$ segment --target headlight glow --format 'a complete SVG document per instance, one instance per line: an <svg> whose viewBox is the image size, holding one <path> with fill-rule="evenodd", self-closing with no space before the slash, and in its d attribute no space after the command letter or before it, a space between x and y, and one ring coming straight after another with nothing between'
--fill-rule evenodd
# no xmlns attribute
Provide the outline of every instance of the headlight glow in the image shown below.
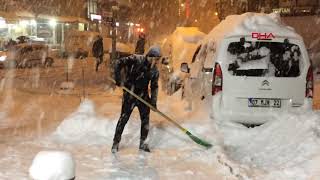
<svg viewBox="0 0 320 180"><path fill-rule="evenodd" d="M6 60L7 56L0 56L0 61L2 62Z"/></svg>

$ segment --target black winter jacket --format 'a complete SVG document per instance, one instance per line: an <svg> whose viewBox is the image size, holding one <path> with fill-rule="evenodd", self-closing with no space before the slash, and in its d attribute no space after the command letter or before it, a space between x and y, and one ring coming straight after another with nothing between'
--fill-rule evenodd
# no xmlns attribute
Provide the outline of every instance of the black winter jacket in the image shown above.
<svg viewBox="0 0 320 180"><path fill-rule="evenodd" d="M158 90L158 86L159 72L156 66L152 66L144 55L131 55L131 56L125 57L117 60L115 64L115 79L118 85L123 81L124 86L131 90L138 95L144 99L147 95L149 98L148 87L150 81L151 95L151 105L155 105L157 101ZM125 71L125 79L121 82L121 71L123 68Z"/></svg>
<svg viewBox="0 0 320 180"><path fill-rule="evenodd" d="M135 54L143 55L145 51L145 39L144 38L140 38L137 42L135 52Z"/></svg>

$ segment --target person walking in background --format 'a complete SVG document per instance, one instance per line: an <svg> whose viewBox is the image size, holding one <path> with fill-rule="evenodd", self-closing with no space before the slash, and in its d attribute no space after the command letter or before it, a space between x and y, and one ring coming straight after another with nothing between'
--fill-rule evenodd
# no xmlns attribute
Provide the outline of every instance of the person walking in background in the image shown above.
<svg viewBox="0 0 320 180"><path fill-rule="evenodd" d="M145 51L145 40L146 42L145 38L145 34L144 33L140 33L139 36L139 38L137 42L135 50L135 54L143 55Z"/></svg>
<svg viewBox="0 0 320 180"><path fill-rule="evenodd" d="M103 38L99 35L98 35L96 40L93 44L92 50L93 54L93 55L96 59L96 67L95 69L97 73L98 71L99 66L103 61L104 51L103 42Z"/></svg>
<svg viewBox="0 0 320 180"><path fill-rule="evenodd" d="M17 42L15 41L11 38L10 38L6 46L6 49L10 49L14 47L16 44L17 46Z"/></svg>
<svg viewBox="0 0 320 180"><path fill-rule="evenodd" d="M141 55L132 55L128 57L122 58L117 61L115 65L115 80L117 86L124 86L136 94L156 108L158 92L158 85L159 73L158 69L156 65L161 57L160 47L156 46L152 46L148 52L145 56ZM149 122L150 108L146 105L127 92L125 90L123 93L122 108L120 117L116 127L113 143L112 150L111 148L112 153L116 153L118 151L119 145L124 128L127 123L134 108L137 106L140 114L141 122L141 129L140 144L139 149L148 152L150 152L149 146L146 142L149 130ZM121 81L121 71L123 68L126 72L124 81ZM150 97L148 89L150 84L151 92L151 97Z"/></svg>

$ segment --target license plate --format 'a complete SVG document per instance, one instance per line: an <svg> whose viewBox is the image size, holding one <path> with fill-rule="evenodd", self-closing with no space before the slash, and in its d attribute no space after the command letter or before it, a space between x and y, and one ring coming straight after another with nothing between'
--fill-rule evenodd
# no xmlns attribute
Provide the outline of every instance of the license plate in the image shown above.
<svg viewBox="0 0 320 180"><path fill-rule="evenodd" d="M248 101L248 107L265 107L269 108L267 107L276 108L281 108L281 100L279 99L272 99L256 98L249 98Z"/></svg>

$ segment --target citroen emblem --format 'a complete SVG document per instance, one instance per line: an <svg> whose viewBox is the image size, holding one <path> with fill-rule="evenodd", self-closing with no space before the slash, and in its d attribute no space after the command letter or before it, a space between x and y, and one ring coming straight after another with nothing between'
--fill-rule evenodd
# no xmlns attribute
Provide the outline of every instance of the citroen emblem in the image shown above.
<svg viewBox="0 0 320 180"><path fill-rule="evenodd" d="M270 85L269 81L265 80L262 82L262 86L270 86Z"/></svg>

